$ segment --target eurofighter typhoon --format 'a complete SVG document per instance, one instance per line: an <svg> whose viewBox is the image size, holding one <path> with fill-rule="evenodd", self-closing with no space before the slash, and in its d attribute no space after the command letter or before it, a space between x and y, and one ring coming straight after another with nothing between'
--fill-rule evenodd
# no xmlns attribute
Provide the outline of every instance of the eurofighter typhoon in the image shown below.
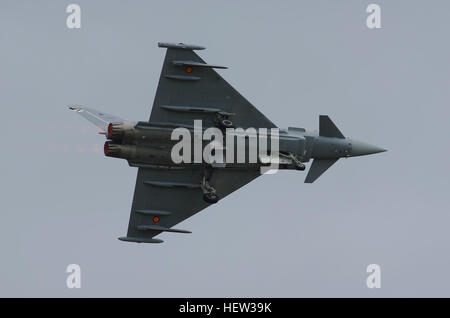
<svg viewBox="0 0 450 318"><path fill-rule="evenodd" d="M127 235L118 239L129 242L160 243L164 241L154 237L163 232L191 233L187 230L172 228L177 224L220 200L263 174L280 169L305 170L304 162L313 161L304 181L311 184L339 159L379 153L387 150L357 140L345 137L328 116L319 115L319 132L291 127L281 130L242 96L213 69L226 69L226 67L207 63L194 52L205 47L180 43L158 43L159 47L167 49L149 121L131 122L93 109L76 106L69 107L97 126L106 137L104 152L105 156L125 159L132 168L137 166L138 170Z"/></svg>

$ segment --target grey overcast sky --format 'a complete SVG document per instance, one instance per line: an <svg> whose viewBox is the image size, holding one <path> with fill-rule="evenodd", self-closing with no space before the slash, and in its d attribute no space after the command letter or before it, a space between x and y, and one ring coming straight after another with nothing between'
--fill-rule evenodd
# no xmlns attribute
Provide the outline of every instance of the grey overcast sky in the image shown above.
<svg viewBox="0 0 450 318"><path fill-rule="evenodd" d="M32 1L4 0L0 2L0 100L2 119L0 174L0 296L63 297L119 296L152 297L281 297L340 296L375 297L450 296L450 222L449 195L450 177L448 127L450 96L449 1L332 1L55 1ZM288 171L259 178L215 205L180 224L194 234L160 234L165 243L156 245L125 243L116 239L126 234L136 174L124 161L104 157L101 150L104 139L90 123L66 108L70 104L80 104L133 120L148 120L165 52L156 46L158 41L183 42L207 46L200 54L207 62L230 66L219 72L244 96L280 127L295 126L318 130L318 115L328 114L344 134L386 148L388 152L366 157L341 160L313 184L303 184L306 172ZM372 30L366 27L366 6L373 2L381 6L382 28ZM66 265L73 263L81 265L82 289L66 288ZM81 5L81 29L69 30L66 26L66 8L71 2ZM381 265L381 289L366 288L366 267L372 263Z"/></svg>

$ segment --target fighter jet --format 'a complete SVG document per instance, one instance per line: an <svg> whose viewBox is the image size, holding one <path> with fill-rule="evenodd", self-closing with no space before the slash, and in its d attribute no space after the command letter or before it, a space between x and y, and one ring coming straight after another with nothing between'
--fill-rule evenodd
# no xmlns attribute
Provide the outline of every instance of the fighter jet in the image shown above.
<svg viewBox="0 0 450 318"><path fill-rule="evenodd" d="M345 136L327 115L319 116L319 132L293 127L281 130L241 95L214 70L227 67L207 63L194 51L206 49L202 46L179 43L161 43L157 46L167 49L149 121L132 122L94 109L77 106L69 107L98 127L107 140L104 145L104 154L109 157L125 159L132 168L137 166L138 170L127 235L118 239L124 241L141 243L160 243L164 241L154 237L163 232L191 233L187 230L172 228L177 224L224 198L261 175L261 167L267 166L267 160L250 160L250 139L260 139L262 135L257 133L265 129L268 133L266 139L270 149L270 158L277 158L277 169L305 170L305 163L313 160L304 183L312 183L339 159L379 153L387 150ZM238 128L248 133L246 137L244 160L238 161L234 153L222 161L212 161L201 158L176 163L173 158L174 146L181 140L173 137L174 131L181 128L194 135L193 139L186 143L195 147L195 133L200 133L200 147L213 140L203 140L207 130L213 128L225 134ZM227 138L225 143L220 142L215 151L223 150L233 152L237 149L235 144L229 147ZM182 156L193 157L183 149ZM275 137L277 141L277 149L273 148ZM194 122L201 122L200 129Z"/></svg>

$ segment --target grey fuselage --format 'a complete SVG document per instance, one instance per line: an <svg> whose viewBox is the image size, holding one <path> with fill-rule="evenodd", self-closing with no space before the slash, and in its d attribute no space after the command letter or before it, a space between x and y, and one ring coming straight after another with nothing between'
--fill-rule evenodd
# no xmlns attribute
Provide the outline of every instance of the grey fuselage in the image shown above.
<svg viewBox="0 0 450 318"><path fill-rule="evenodd" d="M175 163L171 155L172 149L179 140L172 140L171 136L175 127L151 124L147 122L138 122L137 124L131 123L121 123L121 129L116 129L116 136L112 131L110 140L105 143L105 155L126 159L132 166L149 165L177 166L211 164L210 162L195 160L194 155L187 162ZM293 155L301 162L307 162L311 159L335 159L362 155L384 151L380 148L348 138L344 138L321 136L315 131L307 131L302 128L288 127L290 128L279 130L279 147L278 152L281 156L280 168L287 169L296 169L291 156ZM222 167L258 167L263 165L258 155L257 161L249 155L251 148L255 149L250 140L254 140L258 147L258 154L261 150L257 141L262 134L245 131L245 157L244 162L238 160L238 137L234 137L234 155L231 161L224 155L227 159ZM227 140L225 132L222 143L225 153L227 148ZM202 151L212 140L202 140ZM267 138L267 149L272 149L271 139ZM193 137L193 127L185 127L191 133ZM195 149L195 144L191 139L191 149Z"/></svg>

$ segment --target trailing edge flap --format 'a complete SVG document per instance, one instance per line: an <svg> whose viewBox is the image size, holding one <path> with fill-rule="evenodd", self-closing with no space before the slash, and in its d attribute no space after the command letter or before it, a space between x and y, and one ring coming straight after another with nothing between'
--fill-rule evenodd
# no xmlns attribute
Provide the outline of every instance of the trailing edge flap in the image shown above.
<svg viewBox="0 0 450 318"><path fill-rule="evenodd" d="M330 116L324 115L320 115L319 118L319 135L324 137L328 137L345 138L344 136L329 117Z"/></svg>
<svg viewBox="0 0 450 318"><path fill-rule="evenodd" d="M306 177L305 182L306 183L312 183L318 178L330 167L339 159L314 159Z"/></svg>

